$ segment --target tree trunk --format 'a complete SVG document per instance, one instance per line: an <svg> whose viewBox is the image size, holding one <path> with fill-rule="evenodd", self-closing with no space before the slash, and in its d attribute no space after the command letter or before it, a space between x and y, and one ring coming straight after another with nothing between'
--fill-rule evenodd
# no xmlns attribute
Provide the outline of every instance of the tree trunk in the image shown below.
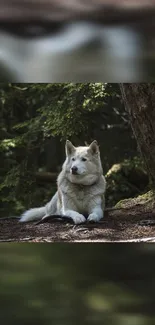
<svg viewBox="0 0 155 325"><path fill-rule="evenodd" d="M155 84L151 84L147 83L146 84L138 83L136 84L133 83L129 84L120 84L120 87L125 108L128 113L131 125L135 137L140 151L146 167L150 182L152 188L155 188Z"/></svg>

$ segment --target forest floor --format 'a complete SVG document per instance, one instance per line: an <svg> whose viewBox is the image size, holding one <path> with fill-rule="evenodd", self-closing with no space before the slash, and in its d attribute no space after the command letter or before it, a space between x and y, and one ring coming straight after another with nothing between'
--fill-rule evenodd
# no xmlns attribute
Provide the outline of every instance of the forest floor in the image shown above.
<svg viewBox="0 0 155 325"><path fill-rule="evenodd" d="M28 223L19 223L19 219L5 218L0 219L0 242L10 241L11 242L155 242L155 209L150 209L150 205L145 205L136 203L133 207L129 204L125 207L109 209L106 210L104 219L97 223L92 224L88 223L80 225L74 225L66 221L50 219L50 221L38 225L34 222Z"/></svg>

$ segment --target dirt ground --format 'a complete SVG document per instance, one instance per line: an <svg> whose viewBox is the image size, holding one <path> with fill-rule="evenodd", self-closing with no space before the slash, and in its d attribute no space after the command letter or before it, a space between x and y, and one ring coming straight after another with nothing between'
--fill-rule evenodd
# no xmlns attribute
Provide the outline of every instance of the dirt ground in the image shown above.
<svg viewBox="0 0 155 325"><path fill-rule="evenodd" d="M99 223L78 225L78 226L72 224L67 221L55 220L51 218L48 222L38 225L34 222L28 223L19 223L19 219L5 218L0 218L0 242L10 241L11 242L142 242L155 242L155 211L145 211L142 205L137 205L136 207L128 209L111 209L106 211L104 219Z"/></svg>

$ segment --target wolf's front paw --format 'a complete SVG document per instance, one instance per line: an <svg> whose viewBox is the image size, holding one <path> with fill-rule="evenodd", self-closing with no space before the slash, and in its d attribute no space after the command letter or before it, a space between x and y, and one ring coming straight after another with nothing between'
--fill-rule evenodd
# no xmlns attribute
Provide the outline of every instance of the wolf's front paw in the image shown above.
<svg viewBox="0 0 155 325"><path fill-rule="evenodd" d="M101 218L101 216L100 216L95 213L91 213L88 217L87 221L90 222L99 222Z"/></svg>
<svg viewBox="0 0 155 325"><path fill-rule="evenodd" d="M73 217L71 217L75 224L80 224L85 222L86 220L86 219L82 214L76 213L73 215L71 216Z"/></svg>

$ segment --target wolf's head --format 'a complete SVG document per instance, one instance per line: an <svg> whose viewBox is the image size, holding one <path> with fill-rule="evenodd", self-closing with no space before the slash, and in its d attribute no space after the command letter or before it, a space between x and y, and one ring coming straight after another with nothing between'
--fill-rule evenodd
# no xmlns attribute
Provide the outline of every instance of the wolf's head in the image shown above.
<svg viewBox="0 0 155 325"><path fill-rule="evenodd" d="M65 148L66 150L66 158L65 162L63 166L63 170L65 170L66 175L69 180L73 183L85 185L90 185L94 183L98 180L99 176L103 173L101 164L99 147L97 143L97 141L93 141L89 146L82 146L76 147L68 140L67 139Z"/></svg>

